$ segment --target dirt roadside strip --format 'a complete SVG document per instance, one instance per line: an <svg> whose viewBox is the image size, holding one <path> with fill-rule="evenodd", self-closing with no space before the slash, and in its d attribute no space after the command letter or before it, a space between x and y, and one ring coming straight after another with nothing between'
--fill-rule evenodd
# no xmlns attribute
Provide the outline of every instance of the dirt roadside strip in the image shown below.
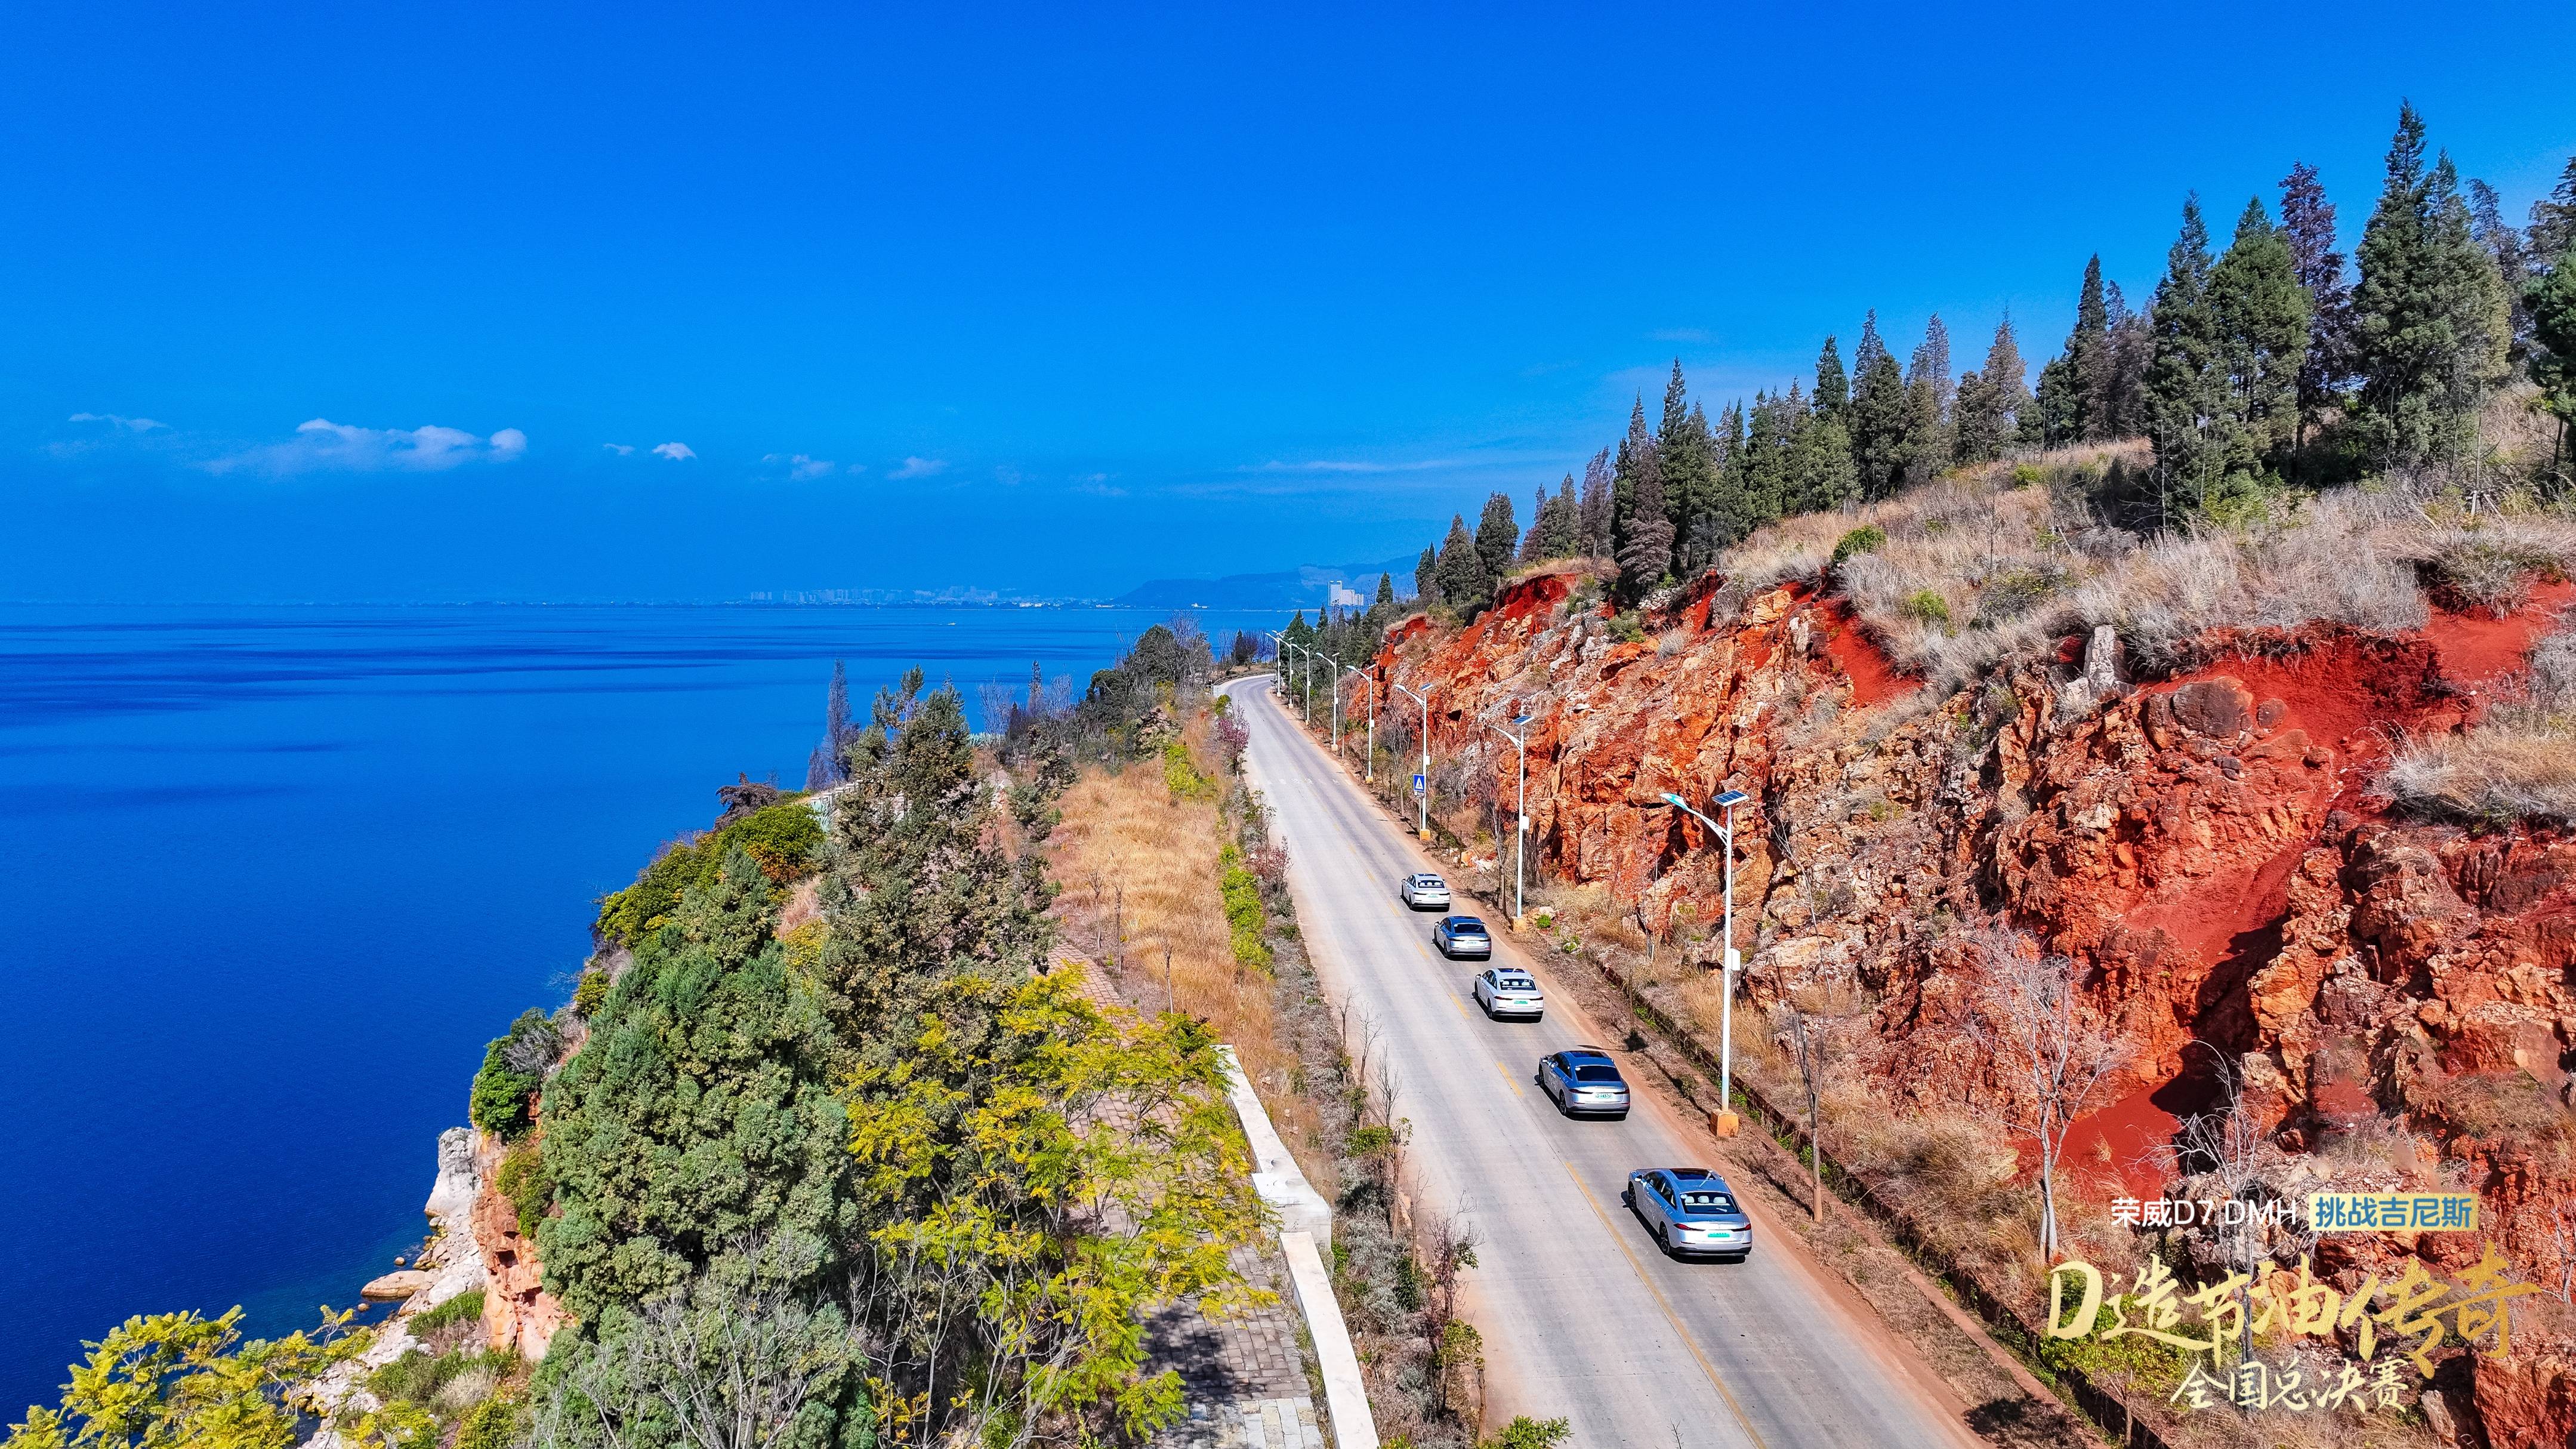
<svg viewBox="0 0 2576 1449"><path fill-rule="evenodd" d="M1649 1045L1644 1053L1611 1048L1614 1056L1654 1068L1654 1095L1695 1125L1720 1156L1751 1169L1746 1176L1777 1227L1797 1238L1818 1283L1912 1350L1903 1356L1915 1375L1938 1381L1945 1397L1965 1402L1967 1425L1988 1441L2016 1448L2098 1444L2104 1437L2129 1449L2165 1449L2164 1442L2123 1403L2076 1377L2065 1383L2065 1397L2051 1391L1995 1333L1999 1330L2031 1343L2029 1326L1968 1284L1961 1288L1967 1307L1931 1279L1909 1250L1901 1222L1883 1202L1852 1199L1853 1183L1827 1155L1830 1182L1839 1208L1821 1229L1810 1219L1805 1162L1767 1132L1752 1132L1721 1140L1705 1127L1707 1108L1686 1078L1663 1058L1672 1053L1714 1078L1717 1066L1690 1035L1632 992L1611 966L1586 959L1589 970L1569 973L1550 955L1545 967L1597 1021L1635 1020ZM1804 1136L1793 1120L1766 1101L1739 1074L1735 1087L1753 1119L1794 1144ZM1411 821L1371 791L1360 792L1399 833L1411 836ZM1452 882L1453 890L1508 918L1508 897L1491 898ZM1358 772L1334 760L1354 784Z"/></svg>

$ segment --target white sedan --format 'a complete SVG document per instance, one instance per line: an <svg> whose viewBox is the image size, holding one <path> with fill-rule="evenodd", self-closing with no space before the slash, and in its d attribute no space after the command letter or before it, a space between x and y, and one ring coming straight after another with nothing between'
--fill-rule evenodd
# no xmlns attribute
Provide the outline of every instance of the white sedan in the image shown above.
<svg viewBox="0 0 2576 1449"><path fill-rule="evenodd" d="M1492 967L1475 977L1473 995L1490 1019L1509 1017L1534 1021L1542 1018L1544 1010L1543 995L1534 979L1525 972L1507 967Z"/></svg>
<svg viewBox="0 0 2576 1449"><path fill-rule="evenodd" d="M1452 903L1449 888L1440 876L1430 873L1417 873L1404 878L1399 887L1399 896L1410 909L1448 909Z"/></svg>

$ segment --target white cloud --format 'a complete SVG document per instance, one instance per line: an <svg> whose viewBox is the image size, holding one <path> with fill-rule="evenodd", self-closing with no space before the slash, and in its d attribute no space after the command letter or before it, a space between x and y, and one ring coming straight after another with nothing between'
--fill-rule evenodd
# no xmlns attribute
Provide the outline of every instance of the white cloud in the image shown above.
<svg viewBox="0 0 2576 1449"><path fill-rule="evenodd" d="M862 474L868 470L865 464L854 463L846 466L845 473L854 476Z"/></svg>
<svg viewBox="0 0 2576 1449"><path fill-rule="evenodd" d="M503 428L486 437L446 426L430 425L408 430L363 428L316 418L299 425L292 440L246 448L204 464L212 472L254 471L280 475L312 471L441 471L472 463L513 461L525 452L527 436L516 428Z"/></svg>
<svg viewBox="0 0 2576 1449"><path fill-rule="evenodd" d="M621 457L630 456L635 450L633 445L614 443L602 443L603 449L612 452Z"/></svg>
<svg viewBox="0 0 2576 1449"><path fill-rule="evenodd" d="M945 460L931 459L908 455L897 468L889 474L890 479L901 480L929 477L945 471L949 465Z"/></svg>
<svg viewBox="0 0 2576 1449"><path fill-rule="evenodd" d="M764 463L787 465L790 478L801 481L828 476L838 467L833 461L815 459L804 453L790 455L772 454L764 455Z"/></svg>
<svg viewBox="0 0 2576 1449"><path fill-rule="evenodd" d="M698 456L685 443L670 441L653 447L650 451L655 455L675 462L693 460Z"/></svg>
<svg viewBox="0 0 2576 1449"><path fill-rule="evenodd" d="M149 418L138 417L130 418L120 415L85 412L72 414L68 421L76 423L104 423L139 434L158 429L167 429L168 425Z"/></svg>
<svg viewBox="0 0 2576 1449"><path fill-rule="evenodd" d="M996 480L1006 486L1016 486L1024 480L1024 475L1020 469L1011 465L998 465L993 469Z"/></svg>

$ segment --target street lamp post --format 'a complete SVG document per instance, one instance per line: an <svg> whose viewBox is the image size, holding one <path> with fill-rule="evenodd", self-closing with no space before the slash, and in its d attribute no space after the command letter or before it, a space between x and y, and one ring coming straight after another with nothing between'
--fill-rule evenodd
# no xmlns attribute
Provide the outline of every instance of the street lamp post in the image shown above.
<svg viewBox="0 0 2576 1449"><path fill-rule="evenodd" d="M1311 724L1310 666L1313 652L1307 647L1287 642L1283 638L1281 646L1284 650L1293 650L1301 655L1301 723Z"/></svg>
<svg viewBox="0 0 2576 1449"><path fill-rule="evenodd" d="M1338 673L1335 679L1336 718L1335 737L1337 752L1339 747L1338 711L1342 676L1347 675L1367 676L1375 666L1349 666L1333 661ZM1364 778L1373 784L1374 694L1373 682L1369 692L1369 713L1366 752L1364 759Z"/></svg>
<svg viewBox="0 0 2576 1449"><path fill-rule="evenodd" d="M1428 706L1427 693L1417 693L1389 680L1390 688L1414 700L1422 706L1422 722L1419 740L1420 752L1420 777L1423 788L1416 793L1419 809L1418 833L1427 838L1428 754Z"/></svg>
<svg viewBox="0 0 2576 1449"><path fill-rule="evenodd" d="M1523 882L1525 874L1526 839L1529 827L1526 811L1526 766L1525 733L1520 732L1534 719L1534 715L1521 715L1512 720L1509 728L1487 721L1487 726L1514 742L1518 755L1518 796L1516 808L1515 886L1513 923L1516 931L1523 916Z"/></svg>
<svg viewBox="0 0 2576 1449"><path fill-rule="evenodd" d="M1662 801L1692 816L1723 836L1725 854L1723 863L1722 958L1723 981L1721 1019L1721 1110L1731 1111L1731 1010L1736 978L1741 968L1733 931L1733 869L1732 808L1752 798L1741 791L1728 790L1714 798L1710 804L1723 812L1723 824L1690 806L1680 795L1666 792Z"/></svg>

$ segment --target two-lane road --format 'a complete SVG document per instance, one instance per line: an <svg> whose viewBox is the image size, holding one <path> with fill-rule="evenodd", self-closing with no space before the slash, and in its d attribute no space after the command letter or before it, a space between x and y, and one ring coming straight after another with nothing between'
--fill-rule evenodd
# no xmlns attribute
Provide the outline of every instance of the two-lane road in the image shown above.
<svg viewBox="0 0 2576 1449"><path fill-rule="evenodd" d="M1489 1397L1496 1412L1568 1417L1583 1449L1974 1445L1954 1403L1909 1366L1876 1323L1860 1323L1785 1234L1757 1213L1755 1253L1743 1265L1667 1261L1618 1198L1630 1171L1643 1166L1715 1165L1707 1137L1640 1086L1632 1115L1620 1123L1564 1120L1530 1081L1540 1056L1586 1040L1568 993L1498 930L1496 962L1534 969L1551 1003L1538 1024L1488 1022L1469 996L1477 964L1442 960L1429 943L1432 915L1411 913L1394 895L1400 877L1434 866L1280 709L1263 677L1227 686L1251 730L1250 772L1288 846L1301 931L1323 981L1373 1031L1378 1059L1392 1064L1421 1211L1455 1211L1483 1235L1472 1278L1476 1320L1487 1344Z"/></svg>

